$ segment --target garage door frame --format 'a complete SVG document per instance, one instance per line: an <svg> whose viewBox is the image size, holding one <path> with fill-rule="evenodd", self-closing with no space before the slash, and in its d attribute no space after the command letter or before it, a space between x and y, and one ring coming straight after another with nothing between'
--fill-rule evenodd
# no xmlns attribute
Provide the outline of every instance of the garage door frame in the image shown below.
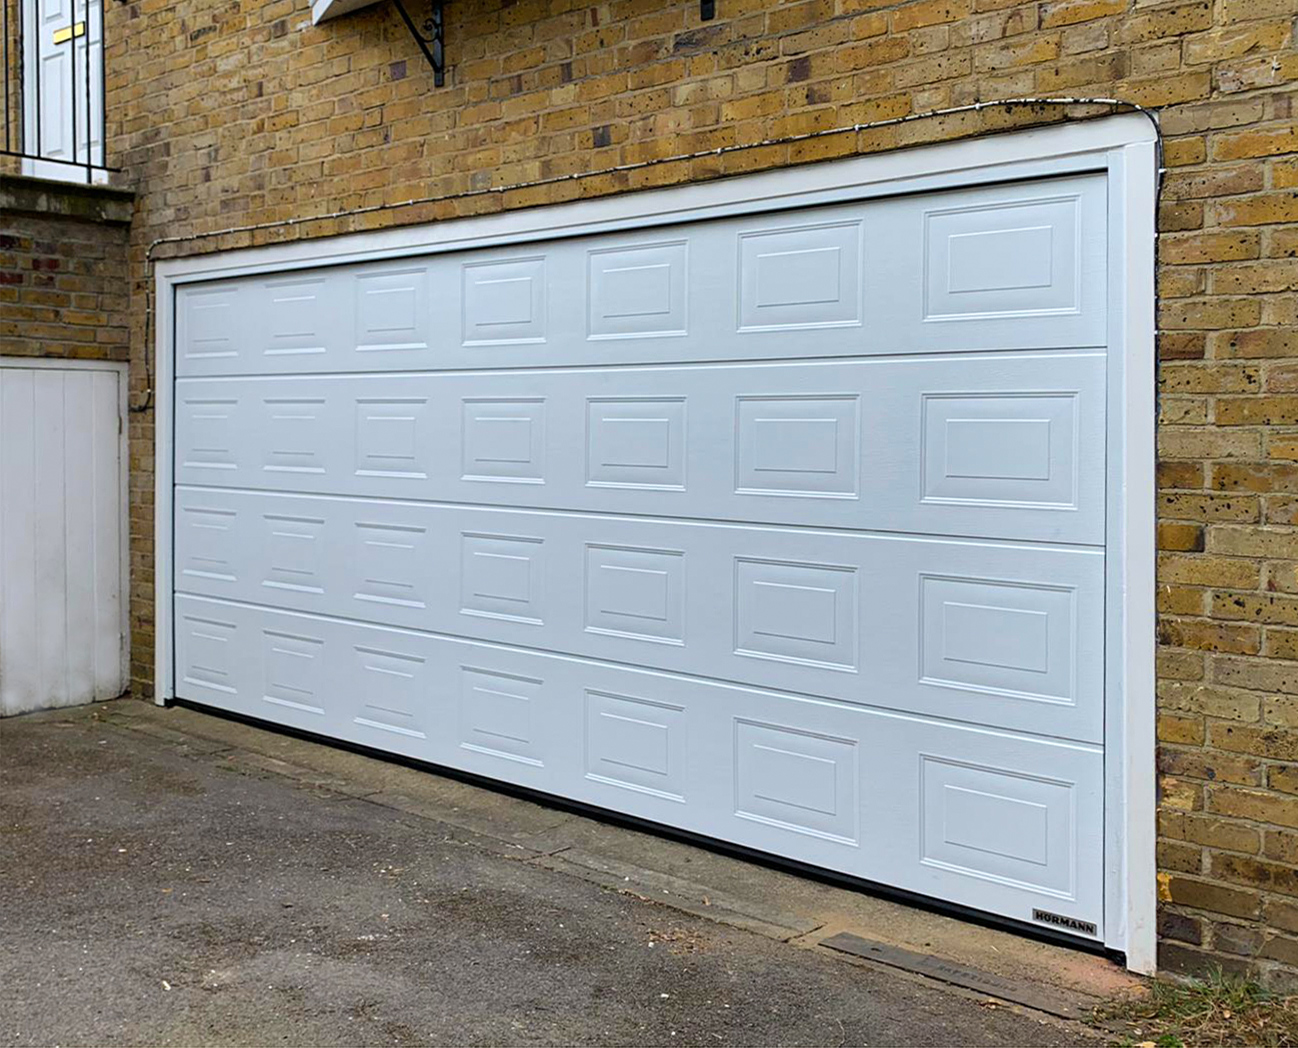
<svg viewBox="0 0 1298 1048"><path fill-rule="evenodd" d="M155 553L155 701L166 705L175 695L173 628L173 480L175 291L181 284L311 267L445 252L930 191L1087 172L1107 174L1109 299L1106 492L1105 899L1106 946L1124 953L1130 969L1151 973L1155 965L1154 585L1155 251L1156 145L1153 127L1143 115L1129 114L1053 127L768 171L705 182L444 221L157 261L155 269L156 334Z"/></svg>

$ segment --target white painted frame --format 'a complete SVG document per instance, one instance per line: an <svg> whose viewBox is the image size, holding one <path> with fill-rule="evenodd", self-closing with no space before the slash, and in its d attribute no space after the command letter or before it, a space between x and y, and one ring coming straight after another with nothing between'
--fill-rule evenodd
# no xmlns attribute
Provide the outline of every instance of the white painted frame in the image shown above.
<svg viewBox="0 0 1298 1048"><path fill-rule="evenodd" d="M119 531L119 584L122 597L120 604L120 678L128 689L131 681L130 668L130 536L128 406L129 380L129 365L122 362L43 357L0 356L0 368L57 370L108 371L116 374L118 391L118 421L119 503L122 515Z"/></svg>
<svg viewBox="0 0 1298 1048"><path fill-rule="evenodd" d="M362 232L162 261L155 266L156 342L155 694L159 705L174 699L172 596L173 568L174 299L178 285L206 280L564 237L1087 171L1107 173L1109 316L1106 525L1105 872L1106 946L1124 953L1130 970L1152 974L1156 964L1155 675L1155 216L1157 152L1155 130L1145 115L1125 114L1095 120L748 174L722 179L448 221Z"/></svg>

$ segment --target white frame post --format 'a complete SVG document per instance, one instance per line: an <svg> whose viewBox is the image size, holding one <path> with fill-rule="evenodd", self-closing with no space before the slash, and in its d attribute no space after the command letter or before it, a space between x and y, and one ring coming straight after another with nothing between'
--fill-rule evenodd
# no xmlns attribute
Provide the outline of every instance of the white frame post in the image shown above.
<svg viewBox="0 0 1298 1048"><path fill-rule="evenodd" d="M1129 969L1150 974L1156 962L1156 805L1154 763L1154 377L1155 131L1146 115L1124 115L749 174L729 178L534 208L160 261L155 268L155 479L155 695L159 705L174 699L172 587L174 294L181 284L262 273L468 249L985 184L1100 171L1108 177L1109 362L1107 418L1105 788L1105 945L1125 954Z"/></svg>

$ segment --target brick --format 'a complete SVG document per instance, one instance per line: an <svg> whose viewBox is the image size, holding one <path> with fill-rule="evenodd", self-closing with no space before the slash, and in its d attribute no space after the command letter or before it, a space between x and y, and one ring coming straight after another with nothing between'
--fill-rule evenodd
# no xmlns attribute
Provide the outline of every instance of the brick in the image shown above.
<svg viewBox="0 0 1298 1048"><path fill-rule="evenodd" d="M1213 136L1212 155L1215 160L1233 160L1271 156L1298 151L1298 127L1291 126L1275 129L1238 132Z"/></svg>
<svg viewBox="0 0 1298 1048"><path fill-rule="evenodd" d="M1255 722L1260 718L1262 698L1254 692L1226 687L1174 680L1160 682L1158 689L1159 706L1162 710L1197 714L1219 719L1247 722Z"/></svg>
<svg viewBox="0 0 1298 1048"><path fill-rule="evenodd" d="M1282 797L1270 792L1231 786L1213 788L1209 794L1208 810L1214 814L1227 815L1264 823L1273 823L1288 827L1298 827L1298 799ZM1248 730L1233 726L1232 730L1242 734Z"/></svg>
<svg viewBox="0 0 1298 1048"><path fill-rule="evenodd" d="M1160 522L1157 527L1157 547L1162 550L1188 552L1202 552L1205 547L1205 529L1202 525L1167 522Z"/></svg>
<svg viewBox="0 0 1298 1048"><path fill-rule="evenodd" d="M1219 358L1237 358L1262 359L1298 356L1298 331L1281 328L1266 328L1254 330L1231 332L1218 332L1210 335L1208 344L1211 356Z"/></svg>
<svg viewBox="0 0 1298 1048"><path fill-rule="evenodd" d="M1260 254L1260 234L1254 231L1230 230L1202 232L1178 236L1165 236L1160 238L1159 255L1161 262L1172 265L1191 263L1215 262L1257 258Z"/></svg>
<svg viewBox="0 0 1298 1048"><path fill-rule="evenodd" d="M1210 866L1212 875L1235 884L1292 895L1298 890L1298 870L1254 858L1232 854L1213 855ZM1256 916L1256 908L1245 909L1242 898L1240 908L1243 912L1233 912L1223 909L1215 911L1239 917Z"/></svg>
<svg viewBox="0 0 1298 1048"><path fill-rule="evenodd" d="M1158 914L1158 933L1160 938L1198 945L1203 942L1203 923L1200 917L1180 913L1163 908Z"/></svg>
<svg viewBox="0 0 1298 1048"><path fill-rule="evenodd" d="M1213 204L1213 214L1219 224L1225 226L1250 226L1298 221L1298 190L1286 190L1281 192L1261 193L1236 199L1223 200Z"/></svg>
<svg viewBox="0 0 1298 1048"><path fill-rule="evenodd" d="M1241 918L1255 918L1260 911L1261 900L1255 892L1186 877L1172 877L1168 888L1171 900L1177 904L1199 910Z"/></svg>
<svg viewBox="0 0 1298 1048"><path fill-rule="evenodd" d="M1261 833L1257 828L1229 820L1182 812L1162 812L1159 817L1159 833L1165 836L1210 848L1256 855L1260 848Z"/></svg>

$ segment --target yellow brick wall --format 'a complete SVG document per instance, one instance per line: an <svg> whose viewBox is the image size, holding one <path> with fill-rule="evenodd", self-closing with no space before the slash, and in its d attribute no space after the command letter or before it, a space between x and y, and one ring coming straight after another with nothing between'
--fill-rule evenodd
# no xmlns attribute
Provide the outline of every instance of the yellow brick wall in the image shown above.
<svg viewBox="0 0 1298 1048"><path fill-rule="evenodd" d="M438 203L160 247L164 256L539 204L946 139L1064 118L1058 110L1021 109L944 117L464 199L459 194L1015 95L1111 95L1161 109L1169 169L1160 210L1160 707L1162 963L1191 971L1211 961L1298 982L1298 307L1298 178L1296 0L718 0L718 19L700 24L697 0L452 0L447 6L448 86L433 89L430 72L388 3L314 28L307 0L141 0L107 6L109 155L140 187L141 203L132 241L134 387L143 390L145 251L152 240L436 196ZM152 654L152 414L133 419L134 675L147 695Z"/></svg>

